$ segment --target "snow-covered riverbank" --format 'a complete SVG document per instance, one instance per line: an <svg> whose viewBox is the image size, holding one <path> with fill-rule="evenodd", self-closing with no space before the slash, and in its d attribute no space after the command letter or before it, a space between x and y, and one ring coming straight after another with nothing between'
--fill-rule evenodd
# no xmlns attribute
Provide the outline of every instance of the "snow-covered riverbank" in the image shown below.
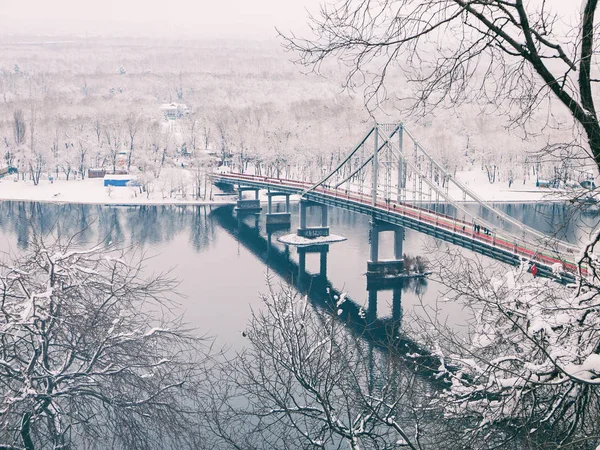
<svg viewBox="0 0 600 450"><path fill-rule="evenodd" d="M472 170L474 171L465 171L456 173L456 179L460 181L485 201L494 202L517 203L540 202L557 202L567 201L571 196L569 192L561 189L542 188L536 187L536 179L526 180L524 184L522 180L515 180L510 187L506 181L490 183L487 178L487 174L483 171ZM450 195L454 198L460 198L460 194L454 194L451 189Z"/></svg>
<svg viewBox="0 0 600 450"><path fill-rule="evenodd" d="M102 179L68 180L57 180L52 183L44 179L36 186L30 181L13 181L12 177L0 179L0 200L30 201L62 203L137 205L173 204L182 205L217 204L231 203L236 199L232 196L222 195L215 189L212 194L212 198L196 199L193 195L189 194L183 197L180 193L172 196L166 195L162 192L140 193L139 187L104 187ZM518 203L523 202L546 202L565 201L569 198L565 191L546 188L537 188L534 181L529 181L524 184L520 181L514 182L510 188L506 182L489 183L484 172L475 171L457 172L457 179L464 183L485 201ZM449 192L454 198L458 197Z"/></svg>
<svg viewBox="0 0 600 450"><path fill-rule="evenodd" d="M30 181L21 181L15 182L10 178L0 179L0 200L28 201L62 203L101 204L130 205L148 205L167 204L190 205L233 203L233 196L226 196L218 195L218 190L213 193L212 199L197 199L190 195L184 197L177 195L164 197L160 192L153 192L149 196L145 193L140 193L139 187L104 187L102 179L68 180L57 180L51 183L47 180L43 180L36 186Z"/></svg>

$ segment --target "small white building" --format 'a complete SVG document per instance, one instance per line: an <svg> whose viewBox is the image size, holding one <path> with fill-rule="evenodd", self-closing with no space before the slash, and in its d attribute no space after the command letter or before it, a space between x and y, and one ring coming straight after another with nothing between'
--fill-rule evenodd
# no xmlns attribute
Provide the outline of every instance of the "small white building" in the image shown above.
<svg viewBox="0 0 600 450"><path fill-rule="evenodd" d="M164 116L164 119L168 121L174 121L183 117L189 113L189 108L184 104L179 104L173 102L173 103L161 105L160 109Z"/></svg>

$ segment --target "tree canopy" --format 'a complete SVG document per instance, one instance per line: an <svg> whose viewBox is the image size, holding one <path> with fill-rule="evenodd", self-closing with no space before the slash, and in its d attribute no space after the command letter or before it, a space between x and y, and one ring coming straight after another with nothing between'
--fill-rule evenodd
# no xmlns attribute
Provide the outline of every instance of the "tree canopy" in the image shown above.
<svg viewBox="0 0 600 450"><path fill-rule="evenodd" d="M583 147L600 167L600 132L594 95L598 83L595 40L598 30L596 16L597 0L585 0L579 12L578 4L546 1L500 0L344 0L332 5L323 6L319 14L310 18L313 36L304 39L293 35L284 36L286 48L299 54L298 62L317 70L326 59L339 58L347 65L347 87L366 84L367 103L376 104L385 96L387 78L392 68L399 67L405 74L412 88L403 106L412 110L452 105L475 101L483 105L494 105L509 113L512 121L522 124L544 105L557 100L567 109L588 144Z"/></svg>

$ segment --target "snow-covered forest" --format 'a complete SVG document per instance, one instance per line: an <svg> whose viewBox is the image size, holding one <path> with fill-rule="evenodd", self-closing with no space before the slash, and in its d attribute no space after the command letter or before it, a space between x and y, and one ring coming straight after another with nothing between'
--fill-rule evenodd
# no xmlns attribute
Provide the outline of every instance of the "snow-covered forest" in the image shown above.
<svg viewBox="0 0 600 450"><path fill-rule="evenodd" d="M48 179L69 180L86 178L88 169L104 169L107 173L134 172L147 196L206 198L208 186L206 175L220 159L228 157L242 170L261 165L265 170L284 175L289 168L313 166L329 169L353 148L375 118L381 122L403 121L413 129L433 155L452 172L473 170L484 173L489 183L509 184L540 179L556 181L556 186L586 179L593 173L579 160L557 160L541 151L549 143L573 141L567 115L541 116L527 132L509 127L510 119L491 109L486 116L479 107L464 105L452 110L442 110L422 116L398 116L392 96L370 115L364 107L362 91L348 92L343 89L343 64L332 62L321 67L321 76L301 71L277 42L209 41L178 41L141 39L5 37L0 41L0 145L3 158L0 166L17 168L20 180L36 184ZM180 107L176 120L166 120L163 106L174 103ZM396 97L404 93L406 81L398 77ZM188 170L162 170L176 167Z"/></svg>
<svg viewBox="0 0 600 450"><path fill-rule="evenodd" d="M49 175L59 179L73 179L77 175L86 176L88 168L105 168L109 174L115 171L120 154L125 155L125 169L140 169L144 183L159 177L163 168L186 166L195 169L213 164L208 152L219 156L231 154L246 165L257 160L279 166L341 152L363 132L365 117L359 102L340 94L340 87L328 80L300 74L276 44L229 42L121 41L81 39L45 43L38 39L29 42L16 39L4 41L0 65L1 117L0 130L4 163L17 168L23 177L36 181ZM170 103L185 105L187 110L169 124L160 106Z"/></svg>

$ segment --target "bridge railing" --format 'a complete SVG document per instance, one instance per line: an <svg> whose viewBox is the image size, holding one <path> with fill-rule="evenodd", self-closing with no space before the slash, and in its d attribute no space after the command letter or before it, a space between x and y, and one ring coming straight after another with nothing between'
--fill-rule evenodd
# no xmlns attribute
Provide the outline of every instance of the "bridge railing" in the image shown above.
<svg viewBox="0 0 600 450"><path fill-rule="evenodd" d="M409 203L378 201L374 208L402 215L437 228L452 232L454 234L505 250L535 262L541 263L548 266L559 264L561 269L573 273L577 273L577 265L574 261L576 254L570 247L564 252L533 245L529 241L507 234L502 233L490 228L475 229L472 222L465 221L442 213L436 213ZM341 190L336 188L318 187L313 191L321 194L356 202L364 205L373 207L370 196L349 191Z"/></svg>
<svg viewBox="0 0 600 450"><path fill-rule="evenodd" d="M550 248L538 245L533 245L530 241L487 227L477 229L472 222L420 207L414 204L382 200L373 205L371 196L366 194L338 188L324 184L313 188L309 191L314 194L340 199L360 205L368 209L386 211L391 214L398 214L408 218L471 240L491 246L548 266L559 265L561 270L565 270L574 274L579 270L575 260L576 255L571 246L563 251L557 248ZM275 188L280 186L299 190L297 194L302 194L312 183L286 179L276 179L254 175L234 173L216 175L216 179L221 178L237 183L252 182Z"/></svg>

